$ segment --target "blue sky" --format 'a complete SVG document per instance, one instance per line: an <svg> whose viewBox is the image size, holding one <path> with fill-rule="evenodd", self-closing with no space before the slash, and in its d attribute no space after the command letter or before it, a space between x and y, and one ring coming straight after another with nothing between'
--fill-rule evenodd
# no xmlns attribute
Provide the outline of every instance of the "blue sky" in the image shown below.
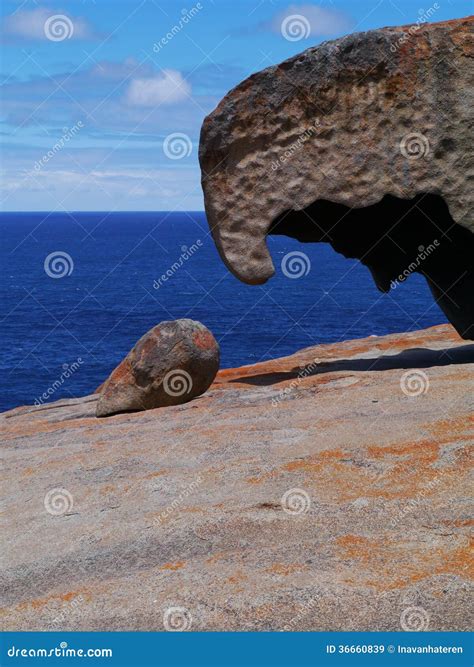
<svg viewBox="0 0 474 667"><path fill-rule="evenodd" d="M211 111L226 92L247 76L323 41L356 31L415 22L420 15L434 5L432 20L440 21L472 14L472 3L459 0L428 1L423 5L407 0L323 0L319 2L285 2L278 0L187 0L64 0L60 3L34 1L2 0L0 32L2 38L1 81L1 137L2 141L1 186L2 211L152 210L199 210L203 208L197 153L200 126L205 115Z"/></svg>

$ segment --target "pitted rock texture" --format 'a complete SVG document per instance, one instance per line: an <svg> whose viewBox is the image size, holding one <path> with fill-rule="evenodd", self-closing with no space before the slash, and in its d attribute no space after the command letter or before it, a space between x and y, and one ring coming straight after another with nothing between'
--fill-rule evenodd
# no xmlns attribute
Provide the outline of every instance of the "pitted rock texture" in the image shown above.
<svg viewBox="0 0 474 667"><path fill-rule="evenodd" d="M185 403L205 392L213 381L219 368L220 353L218 344L211 332L202 323L188 319L161 322L142 337L126 357L113 372L100 390L100 395L97 405L96 416L103 417L122 412L137 411Z"/></svg>
<svg viewBox="0 0 474 667"><path fill-rule="evenodd" d="M410 240L401 252L407 256L404 269L417 259L410 250L442 239L434 273L421 263L420 272L424 274L437 301L462 337L474 337L473 198L474 159L472 132L474 102L473 21L473 17L445 22L383 29L352 35L309 49L291 59L252 75L229 93L205 120L201 131L200 158L206 211L213 238L226 265L242 281L253 284L263 283L275 273L265 240L267 233L281 233L298 238L296 220L312 228L314 237L305 240L333 242L331 232L343 217L352 226L354 238L359 234L359 221L346 216L348 211L381 205L380 209L366 212L370 225L380 228L379 238L386 238L391 230L383 226L388 196L407 203L406 211L399 220ZM421 209L424 196L438 197L439 221L436 216L426 234L416 226L430 213ZM386 256L380 253L371 269L379 287L385 280ZM353 238L349 238L343 253L364 260L370 244L352 252ZM453 264L449 247L463 248L464 256L460 265ZM334 205L323 220L311 206ZM451 238L448 232L454 225L462 238ZM284 231L275 230L275 224L283 219L287 223ZM395 266L389 281L396 279L399 266ZM456 293L450 292L455 283Z"/></svg>
<svg viewBox="0 0 474 667"><path fill-rule="evenodd" d="M469 534L472 523L472 463L474 391L474 345L463 343L449 325L426 330L307 348L291 356L241 368L221 370L208 392L192 403L96 420L97 395L39 406L22 407L0 415L4 475L0 620L4 630L163 630L164 613L171 607L186 607L192 619L191 630L400 630L404 610L419 606L430 631L471 630L473 565ZM52 514L46 499L52 491L64 499L61 513ZM284 510L300 507L299 515Z"/></svg>

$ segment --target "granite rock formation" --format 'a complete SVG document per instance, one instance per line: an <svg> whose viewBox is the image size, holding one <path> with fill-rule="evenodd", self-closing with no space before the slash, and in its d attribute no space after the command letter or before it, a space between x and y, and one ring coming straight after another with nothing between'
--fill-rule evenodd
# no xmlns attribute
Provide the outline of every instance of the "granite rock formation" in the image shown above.
<svg viewBox="0 0 474 667"><path fill-rule="evenodd" d="M415 271L424 275L438 304L463 338L474 338L474 228L473 205L474 154L472 144L474 97L474 21L472 17L451 21L390 28L355 34L311 48L280 64L254 74L231 91L205 120L201 131L200 158L206 211L213 238L224 262L237 277L250 284L263 283L273 275L274 268L265 240L268 233L281 233L306 242L328 242L343 255L360 259L371 271L377 285L383 292Z"/></svg>
<svg viewBox="0 0 474 667"><path fill-rule="evenodd" d="M218 344L210 331L202 323L188 319L162 322L149 331L141 338L100 389L100 397L97 403L96 416L102 417L124 412L137 411L185 403L205 392L213 381L219 368L220 353Z"/></svg>
<svg viewBox="0 0 474 667"><path fill-rule="evenodd" d="M472 520L472 479L474 345L463 343L448 324L428 330L308 348L288 357L241 368L221 370L209 391L193 403L96 420L97 395L39 406L22 407L0 415L4 478L2 527L4 564L0 576L0 618L4 630L163 630L170 608L181 609L183 626L192 630L469 630L471 622L473 565L469 537Z"/></svg>

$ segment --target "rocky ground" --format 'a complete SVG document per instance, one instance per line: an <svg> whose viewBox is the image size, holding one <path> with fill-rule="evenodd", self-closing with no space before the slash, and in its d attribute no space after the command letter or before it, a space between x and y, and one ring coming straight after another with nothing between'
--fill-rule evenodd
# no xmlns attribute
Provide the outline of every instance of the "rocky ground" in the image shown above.
<svg viewBox="0 0 474 667"><path fill-rule="evenodd" d="M200 630L399 630L404 629L467 630L469 625L469 582L474 570L469 549L470 506L469 447L473 443L474 345L463 342L449 325L418 332L312 347L282 359L220 372L209 392L187 404L97 420L94 415L97 395L40 406L18 408L0 416L4 461L2 623L4 630L160 630L164 627Z"/></svg>

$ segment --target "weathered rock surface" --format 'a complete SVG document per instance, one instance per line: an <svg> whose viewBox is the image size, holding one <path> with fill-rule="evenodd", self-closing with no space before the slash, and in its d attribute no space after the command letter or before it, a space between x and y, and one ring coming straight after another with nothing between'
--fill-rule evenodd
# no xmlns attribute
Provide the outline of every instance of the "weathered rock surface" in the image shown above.
<svg viewBox="0 0 474 667"><path fill-rule="evenodd" d="M220 353L218 344L211 332L201 323L188 319L162 322L146 333L137 343L126 357L112 373L101 389L96 411L98 418L124 412L136 411L186 403L207 390L213 381L219 368Z"/></svg>
<svg viewBox="0 0 474 667"><path fill-rule="evenodd" d="M197 629L402 630L401 621L435 630L468 630L471 621L473 564L469 544L472 485L469 462L473 442L474 346L463 343L448 325L413 333L307 348L292 356L246 367L221 371L209 392L189 404L96 420L97 395L35 407L23 407L0 415L4 458L1 605L2 626L7 629L28 630L160 630L168 607L185 607L186 628ZM288 508L307 510L295 515L287 512Z"/></svg>
<svg viewBox="0 0 474 667"><path fill-rule="evenodd" d="M385 292L406 269L424 274L437 301L462 337L474 339L474 226L472 129L474 102L474 21L473 17L445 22L388 28L352 35L309 49L291 59L252 75L229 93L205 120L201 131L200 158L206 211L213 238L226 265L240 280L253 284L265 282L275 271L265 240L268 233L282 233L306 242L326 241L345 256L358 258L369 267L378 287ZM427 262L424 250L436 240L440 243Z"/></svg>

